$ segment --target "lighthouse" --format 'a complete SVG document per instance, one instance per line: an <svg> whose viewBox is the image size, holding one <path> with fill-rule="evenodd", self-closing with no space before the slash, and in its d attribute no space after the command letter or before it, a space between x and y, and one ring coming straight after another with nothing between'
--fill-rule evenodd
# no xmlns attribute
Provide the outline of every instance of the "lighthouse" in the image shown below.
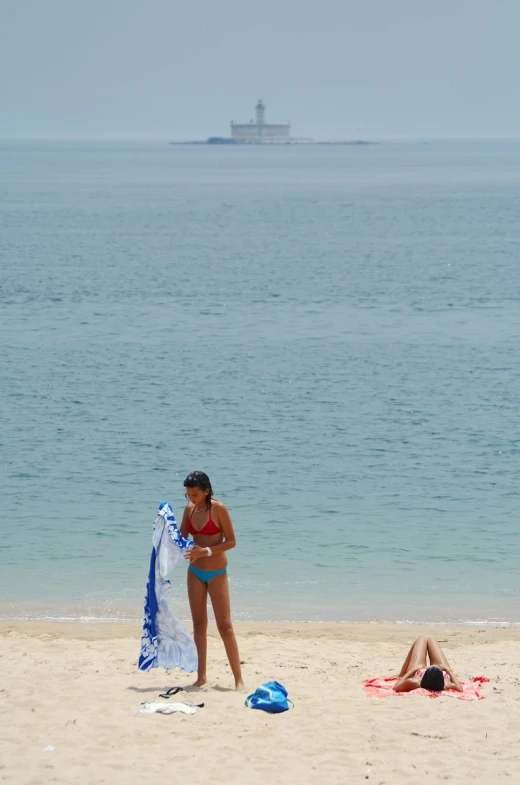
<svg viewBox="0 0 520 785"><path fill-rule="evenodd" d="M247 143L286 142L291 141L291 127L290 123L282 124L273 124L265 122L265 106L261 98L259 99L255 107L255 119L245 124L231 122L231 139L236 142Z"/></svg>
<svg viewBox="0 0 520 785"><path fill-rule="evenodd" d="M255 108L255 117L257 126L263 126L265 123L265 107L263 103L262 99L259 99L257 104Z"/></svg>

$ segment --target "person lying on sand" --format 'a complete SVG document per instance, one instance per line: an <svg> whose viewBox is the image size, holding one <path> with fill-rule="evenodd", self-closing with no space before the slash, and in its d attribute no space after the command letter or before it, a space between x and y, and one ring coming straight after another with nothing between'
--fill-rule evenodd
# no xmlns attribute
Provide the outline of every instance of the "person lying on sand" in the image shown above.
<svg viewBox="0 0 520 785"><path fill-rule="evenodd" d="M408 692L419 688L423 688L435 692L440 692L447 689L463 692L463 688L453 671L439 643L433 638L418 637L412 645L404 662L399 675L399 680L392 688L397 692ZM428 657L431 665L427 666L427 657Z"/></svg>

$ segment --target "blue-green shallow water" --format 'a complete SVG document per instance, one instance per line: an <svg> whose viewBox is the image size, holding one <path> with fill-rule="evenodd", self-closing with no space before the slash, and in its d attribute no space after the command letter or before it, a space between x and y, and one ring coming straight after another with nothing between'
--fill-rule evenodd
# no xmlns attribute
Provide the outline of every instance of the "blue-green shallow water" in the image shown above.
<svg viewBox="0 0 520 785"><path fill-rule="evenodd" d="M152 524L159 501L167 498L181 516L184 476L196 467L208 471L218 497L227 503L237 530L238 547L230 556L233 614L236 619L470 621L519 622L519 499L520 455L518 338L520 334L520 142L470 142L342 147L211 148L152 144L3 142L0 147L1 359L1 612L2 616L138 618L141 614ZM187 617L183 573L173 576L181 614Z"/></svg>

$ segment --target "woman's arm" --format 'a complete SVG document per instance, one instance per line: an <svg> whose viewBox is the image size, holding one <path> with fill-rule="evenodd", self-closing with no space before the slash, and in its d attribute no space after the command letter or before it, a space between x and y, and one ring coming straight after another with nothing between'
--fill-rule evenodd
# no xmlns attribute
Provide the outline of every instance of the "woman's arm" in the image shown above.
<svg viewBox="0 0 520 785"><path fill-rule="evenodd" d="M407 692L417 688L419 686L414 678L415 674L415 669L407 671L403 676L401 676L398 682L394 685L393 690L397 692Z"/></svg>
<svg viewBox="0 0 520 785"><path fill-rule="evenodd" d="M451 668L445 668L445 669L449 676L449 681L445 685L445 689L454 689L460 692L463 692L463 688L461 684L453 672Z"/></svg>
<svg viewBox="0 0 520 785"><path fill-rule="evenodd" d="M229 514L226 508L223 504L219 503L218 510L218 523L221 527L224 536L224 540L221 544L210 547L213 553L222 553L236 547L236 539L232 522Z"/></svg>
<svg viewBox="0 0 520 785"><path fill-rule="evenodd" d="M187 540L189 533L189 517L191 505L189 503L185 508L183 514L182 520L179 531L182 536Z"/></svg>

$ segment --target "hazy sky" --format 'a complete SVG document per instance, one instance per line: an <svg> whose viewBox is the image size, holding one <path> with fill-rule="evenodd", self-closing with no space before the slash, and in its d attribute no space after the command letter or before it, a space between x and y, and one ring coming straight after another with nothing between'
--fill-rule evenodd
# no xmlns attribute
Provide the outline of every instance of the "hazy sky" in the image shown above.
<svg viewBox="0 0 520 785"><path fill-rule="evenodd" d="M39 134L155 135L181 139L228 134L229 120L248 121L259 96L267 103L267 121L293 121L293 134L329 138L459 135L520 135L520 0L266 0L0 0L0 135Z"/></svg>

